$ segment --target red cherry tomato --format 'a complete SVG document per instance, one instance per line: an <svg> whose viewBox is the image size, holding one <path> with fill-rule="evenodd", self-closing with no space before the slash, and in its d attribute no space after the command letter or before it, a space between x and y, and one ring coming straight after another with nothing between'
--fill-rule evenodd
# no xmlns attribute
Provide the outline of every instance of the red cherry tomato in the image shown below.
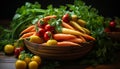
<svg viewBox="0 0 120 69"><path fill-rule="evenodd" d="M37 24L39 28L44 28L47 23L41 20L39 20Z"/></svg>
<svg viewBox="0 0 120 69"><path fill-rule="evenodd" d="M70 19L70 16L67 12L64 16L63 14L62 20L67 23L69 23Z"/></svg>
<svg viewBox="0 0 120 69"><path fill-rule="evenodd" d="M109 25L111 28L115 28L116 26L116 22L115 21L111 21L109 24Z"/></svg>
<svg viewBox="0 0 120 69"><path fill-rule="evenodd" d="M41 28L40 27L38 33L40 37L44 35L45 31L45 29Z"/></svg>
<svg viewBox="0 0 120 69"><path fill-rule="evenodd" d="M45 30L48 31L53 31L54 29L55 28L49 25L51 24L47 24L46 26L45 24Z"/></svg>
<svg viewBox="0 0 120 69"><path fill-rule="evenodd" d="M44 39L45 41L49 40L52 36L52 35L51 31L46 31L44 34Z"/></svg>
<svg viewBox="0 0 120 69"><path fill-rule="evenodd" d="M20 52L24 50L22 47L16 47L14 51L14 54L16 58L19 56Z"/></svg>

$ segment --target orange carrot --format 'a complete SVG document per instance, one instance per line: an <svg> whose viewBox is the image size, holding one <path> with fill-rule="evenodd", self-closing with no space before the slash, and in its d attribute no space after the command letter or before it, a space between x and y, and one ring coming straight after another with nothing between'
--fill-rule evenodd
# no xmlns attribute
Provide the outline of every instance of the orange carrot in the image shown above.
<svg viewBox="0 0 120 69"><path fill-rule="evenodd" d="M82 39L83 42L86 42L86 39L82 36L77 36L81 39Z"/></svg>
<svg viewBox="0 0 120 69"><path fill-rule="evenodd" d="M94 42L95 38L87 34L83 34L85 35L83 37L87 40L93 40Z"/></svg>
<svg viewBox="0 0 120 69"><path fill-rule="evenodd" d="M51 19L54 18L58 17L55 15L50 15L45 17L42 19L46 22Z"/></svg>
<svg viewBox="0 0 120 69"><path fill-rule="evenodd" d="M66 24L63 20L62 22L62 26L69 29L75 30L72 26L67 23Z"/></svg>
<svg viewBox="0 0 120 69"><path fill-rule="evenodd" d="M81 39L79 38L76 38L72 39L66 40L69 41L77 43L81 43L85 42Z"/></svg>
<svg viewBox="0 0 120 69"><path fill-rule="evenodd" d="M36 27L33 25L31 25L29 26L20 33L21 36L23 34L29 32L34 28Z"/></svg>
<svg viewBox="0 0 120 69"><path fill-rule="evenodd" d="M64 41L60 42L57 42L57 46L81 46L79 44L69 41Z"/></svg>
<svg viewBox="0 0 120 69"><path fill-rule="evenodd" d="M56 40L66 40L76 38L76 36L71 34L57 33L59 34L53 34L53 38Z"/></svg>
<svg viewBox="0 0 120 69"><path fill-rule="evenodd" d="M29 32L24 34L19 38L26 38L31 36L35 34L35 32Z"/></svg>
<svg viewBox="0 0 120 69"><path fill-rule="evenodd" d="M29 31L31 32L36 32L36 29L34 28Z"/></svg>

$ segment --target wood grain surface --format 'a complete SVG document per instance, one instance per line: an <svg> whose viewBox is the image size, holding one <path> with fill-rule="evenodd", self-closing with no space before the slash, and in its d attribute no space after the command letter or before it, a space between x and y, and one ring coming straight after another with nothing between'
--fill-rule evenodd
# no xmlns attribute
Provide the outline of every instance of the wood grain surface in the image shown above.
<svg viewBox="0 0 120 69"><path fill-rule="evenodd" d="M76 64L72 62L68 63L67 63L64 65L56 67L56 69L120 69L120 62L118 61L117 63L104 65L105 64L95 66L85 65L74 65ZM0 52L0 69L15 69L15 62L17 59L12 55L10 56L6 55L2 52ZM39 69L40 69L40 68L39 67Z"/></svg>

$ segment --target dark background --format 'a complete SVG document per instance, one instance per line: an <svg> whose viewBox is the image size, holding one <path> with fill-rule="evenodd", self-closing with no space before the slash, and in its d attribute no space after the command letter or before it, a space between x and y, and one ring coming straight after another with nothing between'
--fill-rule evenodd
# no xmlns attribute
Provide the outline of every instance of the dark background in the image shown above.
<svg viewBox="0 0 120 69"><path fill-rule="evenodd" d="M17 8L20 7L26 3L24 2L28 2L26 1L30 2L35 3L33 2L38 1L42 6L42 8L46 8L49 4L53 4L53 6L58 7L60 5L64 5L68 3L73 4L74 0L2 0L4 1L0 2L0 10L1 8L0 13L0 19L12 19L12 18L14 15ZM82 0L88 5L90 5L98 10L100 15L104 16L105 17L111 17L112 18L117 16L118 18L119 16L119 12L120 14L119 7L119 2L116 2L120 0Z"/></svg>

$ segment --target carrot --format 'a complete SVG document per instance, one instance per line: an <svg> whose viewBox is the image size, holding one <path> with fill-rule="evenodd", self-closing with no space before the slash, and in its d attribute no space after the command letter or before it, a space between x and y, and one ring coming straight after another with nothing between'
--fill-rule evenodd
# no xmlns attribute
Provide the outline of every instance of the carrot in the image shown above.
<svg viewBox="0 0 120 69"><path fill-rule="evenodd" d="M36 31L34 27L33 29L30 30L30 32L35 32Z"/></svg>
<svg viewBox="0 0 120 69"><path fill-rule="evenodd" d="M29 26L20 33L21 36L23 34L29 32L34 28L36 27L33 25L31 25Z"/></svg>
<svg viewBox="0 0 120 69"><path fill-rule="evenodd" d="M42 19L46 22L51 19L54 18L58 17L55 15L50 15L45 17Z"/></svg>
<svg viewBox="0 0 120 69"><path fill-rule="evenodd" d="M95 38L87 34L83 34L85 35L83 37L87 40L93 40L94 42Z"/></svg>
<svg viewBox="0 0 120 69"><path fill-rule="evenodd" d="M82 39L83 42L86 42L86 39L82 36L77 36L81 39Z"/></svg>
<svg viewBox="0 0 120 69"><path fill-rule="evenodd" d="M62 33L67 34L78 35L76 36L83 35L81 36L85 35L83 33L76 30L66 29L68 28L62 28Z"/></svg>
<svg viewBox="0 0 120 69"><path fill-rule="evenodd" d="M19 38L26 38L31 36L35 34L35 32L29 32L24 34Z"/></svg>
<svg viewBox="0 0 120 69"><path fill-rule="evenodd" d="M63 20L62 22L62 26L69 29L75 30L72 26L67 23L66 24Z"/></svg>
<svg viewBox="0 0 120 69"><path fill-rule="evenodd" d="M83 43L84 41L80 38L76 38L72 39L66 40L69 41L77 43Z"/></svg>
<svg viewBox="0 0 120 69"><path fill-rule="evenodd" d="M77 22L80 26L85 27L85 26L87 23L85 20L79 19L78 18Z"/></svg>
<svg viewBox="0 0 120 69"><path fill-rule="evenodd" d="M69 29L65 28L62 28L62 33L75 35L79 36L83 36L85 39L90 40L95 40L95 38L87 34L79 32L79 31Z"/></svg>
<svg viewBox="0 0 120 69"><path fill-rule="evenodd" d="M67 40L71 39L76 38L76 36L71 34L57 33L59 34L53 34L53 38L56 40Z"/></svg>
<svg viewBox="0 0 120 69"><path fill-rule="evenodd" d="M71 14L71 18L73 21L77 21L78 20L78 16L74 14L72 16Z"/></svg>
<svg viewBox="0 0 120 69"><path fill-rule="evenodd" d="M82 28L84 27L81 27L78 23L74 21L70 21L70 25L71 25L78 30L84 33L86 33L86 31Z"/></svg>
<svg viewBox="0 0 120 69"><path fill-rule="evenodd" d="M60 42L57 42L57 46L81 46L79 44L69 41L64 41Z"/></svg>

